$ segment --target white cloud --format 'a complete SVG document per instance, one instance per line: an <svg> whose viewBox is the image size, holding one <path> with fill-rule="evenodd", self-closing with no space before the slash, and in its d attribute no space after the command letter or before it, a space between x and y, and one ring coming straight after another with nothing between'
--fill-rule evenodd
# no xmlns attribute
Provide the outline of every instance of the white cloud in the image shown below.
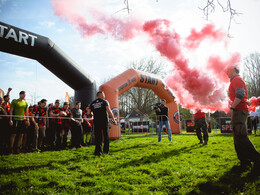
<svg viewBox="0 0 260 195"><path fill-rule="evenodd" d="M63 28L57 28L57 32L64 32L66 30Z"/></svg>
<svg viewBox="0 0 260 195"><path fill-rule="evenodd" d="M16 75L20 77L26 77L34 75L34 72L28 71L29 72L18 70L16 72L15 70Z"/></svg>
<svg viewBox="0 0 260 195"><path fill-rule="evenodd" d="M44 22L40 22L40 26L41 25L45 27L51 28L51 27L55 26L55 23L51 21L42 21Z"/></svg>

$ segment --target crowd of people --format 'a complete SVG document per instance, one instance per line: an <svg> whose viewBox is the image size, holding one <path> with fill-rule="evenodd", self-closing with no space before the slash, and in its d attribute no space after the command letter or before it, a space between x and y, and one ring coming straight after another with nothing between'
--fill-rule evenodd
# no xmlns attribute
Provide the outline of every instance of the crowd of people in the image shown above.
<svg viewBox="0 0 260 195"><path fill-rule="evenodd" d="M0 150L0 154L18 154L22 152L29 152L45 150L60 150L68 148L79 148L83 146L87 146L93 144L94 137L93 130L93 113L90 109L88 104L82 112L81 107L81 102L76 102L74 108L71 108L68 102L64 102L62 106L60 100L55 101L54 105L51 103L47 105L47 100L43 99L36 105L29 105L25 99L26 95L25 91L21 91L19 94L19 99L14 99L10 104L10 93L12 89L9 88L7 93L4 97L0 97L0 127L1 131ZM68 140L69 132L71 132L70 140Z"/></svg>
<svg viewBox="0 0 260 195"><path fill-rule="evenodd" d="M91 134L94 125L95 145L95 155L100 156L104 153L109 153L109 137L108 132L109 124L108 115L112 118L113 122L116 126L116 122L107 100L105 100L105 95L103 91L97 92L97 99L92 102L83 112L81 109L81 102L76 102L76 106L70 110L69 102L64 102L61 108L60 100L56 100L54 105L50 104L47 107L47 99L42 99L36 106L29 106L25 99L26 93L22 90L19 95L19 99L15 99L10 104L10 95L11 88L9 88L7 93L2 99L0 96L0 122L1 138L0 142L1 146L1 154L8 153L15 153L19 154L21 150L26 151L51 150L59 150L68 148L68 132L71 131L71 138L69 147L73 147L77 148L89 144L91 139L83 139L83 134ZM256 149L248 137L247 122L249 107L246 84L240 76L238 67L228 67L225 71L230 79L230 83L228 91L229 97L229 110L227 115L231 117L231 124L234 142L234 146L239 160L242 167L252 166L252 161L256 170L260 170L260 154ZM194 114L195 123L195 127L200 144L204 145L208 145L208 136L206 120L206 114L199 110ZM156 114L161 115L159 124L158 141L161 142L161 130L163 125L166 125L169 134L168 135L169 142L172 141L168 119L168 109L165 105L166 101L162 100L159 108L156 108ZM104 135L104 146L102 150L102 141ZM204 136L202 137L200 128Z"/></svg>

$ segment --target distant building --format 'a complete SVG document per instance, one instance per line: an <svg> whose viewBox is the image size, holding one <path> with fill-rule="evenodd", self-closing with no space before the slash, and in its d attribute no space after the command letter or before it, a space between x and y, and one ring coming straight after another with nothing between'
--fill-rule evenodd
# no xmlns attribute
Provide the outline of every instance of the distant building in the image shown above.
<svg viewBox="0 0 260 195"><path fill-rule="evenodd" d="M130 122L130 120L133 121L142 121L144 117L143 113L137 109L134 109L130 111L125 118L125 119L129 119Z"/></svg>

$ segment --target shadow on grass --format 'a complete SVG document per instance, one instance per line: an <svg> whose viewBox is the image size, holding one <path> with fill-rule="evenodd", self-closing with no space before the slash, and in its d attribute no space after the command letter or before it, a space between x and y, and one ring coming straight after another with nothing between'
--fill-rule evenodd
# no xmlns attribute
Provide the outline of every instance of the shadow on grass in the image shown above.
<svg viewBox="0 0 260 195"><path fill-rule="evenodd" d="M147 156L137 159L135 159L119 165L107 170L108 171L114 171L119 169L120 168L125 168L129 166L139 166L143 164L156 163L157 163L173 156L177 156L181 154L191 152L189 151L194 150L202 147L197 144L193 144L195 145L186 146L178 149L174 149L157 154L155 153L150 154L152 155ZM141 146L137 147L138 148Z"/></svg>
<svg viewBox="0 0 260 195"><path fill-rule="evenodd" d="M139 143L141 144L136 144L132 146L122 148L116 149L113 148L113 150L111 147L110 152L113 153L120 152L121 151L130 150L138 148L146 148L150 145L146 143Z"/></svg>
<svg viewBox="0 0 260 195"><path fill-rule="evenodd" d="M258 171L257 173L256 170L251 169L251 171L247 170L241 170L240 166L235 165L221 177L220 177L218 181L210 181L198 184L195 189L189 193L190 195L199 194L237 194L238 192L242 193L244 188L246 184L250 184L250 185L255 181L259 179L260 179L260 175ZM255 187L257 188L257 184ZM258 190L260 190L259 188L258 186Z"/></svg>
<svg viewBox="0 0 260 195"><path fill-rule="evenodd" d="M69 163L69 162L73 162L79 159L77 158L70 158L72 159L62 160L59 161L59 160L50 161L46 164L37 165L23 166L15 168L0 168L0 173L2 174L6 174L4 175L15 173L19 173L23 171L35 170L43 168L56 169L56 168L53 164L53 163L57 163L63 165L65 165Z"/></svg>

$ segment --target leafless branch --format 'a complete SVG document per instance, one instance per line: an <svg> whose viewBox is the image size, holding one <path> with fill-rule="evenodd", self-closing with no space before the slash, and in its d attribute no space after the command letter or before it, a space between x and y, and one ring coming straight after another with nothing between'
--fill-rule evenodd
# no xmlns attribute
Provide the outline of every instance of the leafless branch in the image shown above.
<svg viewBox="0 0 260 195"><path fill-rule="evenodd" d="M227 4L225 5L218 0L212 0L207 0L206 6L202 7L204 8L198 8L202 10L206 20L210 19L209 18L209 15L215 11L216 7L216 1L217 1L217 3L221 8L223 12L228 12L229 14L228 34L228 38L229 36L231 39L231 35L229 33L231 26L232 21L236 22L234 23L238 23L235 18L242 14L242 13L237 12L234 8L232 8L231 4L231 0L227 0Z"/></svg>

